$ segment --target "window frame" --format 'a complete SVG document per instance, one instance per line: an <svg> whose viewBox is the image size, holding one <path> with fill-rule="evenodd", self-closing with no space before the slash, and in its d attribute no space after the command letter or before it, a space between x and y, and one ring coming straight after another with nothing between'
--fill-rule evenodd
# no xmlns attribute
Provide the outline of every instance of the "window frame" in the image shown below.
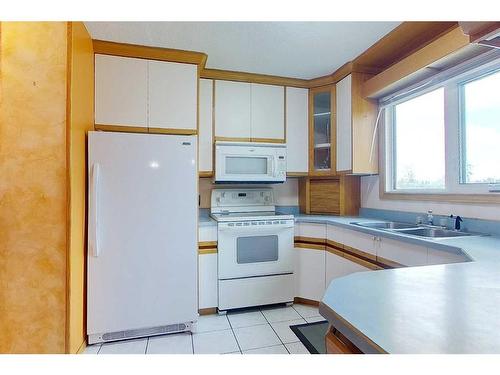
<svg viewBox="0 0 500 375"><path fill-rule="evenodd" d="M387 199L433 200L466 203L500 203L500 194L488 191L490 183L464 183L462 179L465 143L464 133L465 119L464 96L463 92L465 84L500 71L500 59L496 58L488 63L465 70L454 76L415 90L408 94L402 94L400 98L385 105L381 121L379 142L381 151L379 161L381 166L380 181L380 198ZM402 103L440 88L444 87L445 164L445 189L395 189L396 178L395 165L395 105Z"/></svg>

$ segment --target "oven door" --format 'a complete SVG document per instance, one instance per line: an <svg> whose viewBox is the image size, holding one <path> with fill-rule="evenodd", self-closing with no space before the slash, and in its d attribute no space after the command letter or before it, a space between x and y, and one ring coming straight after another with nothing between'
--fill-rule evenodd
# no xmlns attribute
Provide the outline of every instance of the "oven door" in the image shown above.
<svg viewBox="0 0 500 375"><path fill-rule="evenodd" d="M293 247L294 225L293 220L270 220L266 221L253 221L233 223L218 223L218 278L222 280L258 276L275 275L289 273L293 273Z"/></svg>

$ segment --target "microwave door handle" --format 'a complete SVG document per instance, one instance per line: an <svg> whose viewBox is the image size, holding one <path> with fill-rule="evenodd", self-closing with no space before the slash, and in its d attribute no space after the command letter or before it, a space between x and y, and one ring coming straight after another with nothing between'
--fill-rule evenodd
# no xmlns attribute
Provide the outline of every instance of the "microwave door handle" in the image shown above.
<svg viewBox="0 0 500 375"><path fill-rule="evenodd" d="M277 176L277 164L275 156L274 158L273 156L272 161L273 172L272 176L275 177Z"/></svg>

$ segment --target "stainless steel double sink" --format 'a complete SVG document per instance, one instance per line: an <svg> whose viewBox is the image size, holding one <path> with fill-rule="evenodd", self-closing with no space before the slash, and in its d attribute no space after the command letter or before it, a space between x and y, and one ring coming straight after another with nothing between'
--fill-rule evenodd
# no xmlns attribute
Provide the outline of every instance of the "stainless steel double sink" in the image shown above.
<svg viewBox="0 0 500 375"><path fill-rule="evenodd" d="M351 224L367 228L382 230L390 232L395 232L406 235L428 238L448 238L472 236L476 236L480 234L477 234L450 230L438 227L426 226L397 222L352 222Z"/></svg>

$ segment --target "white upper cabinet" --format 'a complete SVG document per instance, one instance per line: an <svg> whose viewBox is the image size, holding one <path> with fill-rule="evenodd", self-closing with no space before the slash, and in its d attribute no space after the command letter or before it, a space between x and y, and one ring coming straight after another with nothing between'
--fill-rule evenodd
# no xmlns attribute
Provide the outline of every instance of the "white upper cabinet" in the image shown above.
<svg viewBox="0 0 500 375"><path fill-rule="evenodd" d="M147 87L148 77L148 61L143 59L129 58L95 54L95 124L143 127L147 127L147 101L148 91Z"/></svg>
<svg viewBox="0 0 500 375"><path fill-rule="evenodd" d="M199 162L199 171L206 171L204 172L212 171L213 167L212 162L213 153L212 152L213 138L212 134L213 130L212 124L213 104L213 81L206 79L200 79L199 86L199 156L198 154Z"/></svg>
<svg viewBox="0 0 500 375"><path fill-rule="evenodd" d="M352 82L351 75L350 74L336 84L336 109L337 113L336 130L336 168L337 172L348 171L352 169L352 105L351 86Z"/></svg>
<svg viewBox="0 0 500 375"><path fill-rule="evenodd" d="M216 80L215 85L215 136L221 138L235 138L249 141L257 139L262 139L271 141L285 141L285 123L284 86L278 86Z"/></svg>
<svg viewBox="0 0 500 375"><path fill-rule="evenodd" d="M308 173L308 89L286 87L286 120L287 164L287 172L295 172Z"/></svg>
<svg viewBox="0 0 500 375"><path fill-rule="evenodd" d="M149 101L149 127L154 128L179 129L191 129L195 130L197 127L197 65L176 63L159 61L148 61L149 67L148 83Z"/></svg>
<svg viewBox="0 0 500 375"><path fill-rule="evenodd" d="M217 80L215 83L215 136L227 138L251 138L251 84L247 83Z"/></svg>
<svg viewBox="0 0 500 375"><path fill-rule="evenodd" d="M260 84L251 84L251 138L256 139L267 139L271 142L277 140L285 140L285 125L284 102L284 87L280 86Z"/></svg>
<svg viewBox="0 0 500 375"><path fill-rule="evenodd" d="M345 172L353 174L361 175L378 174L378 144L376 136L377 103L363 97L362 90L363 83L371 76L369 74L354 72L337 83L336 88L336 172Z"/></svg>

